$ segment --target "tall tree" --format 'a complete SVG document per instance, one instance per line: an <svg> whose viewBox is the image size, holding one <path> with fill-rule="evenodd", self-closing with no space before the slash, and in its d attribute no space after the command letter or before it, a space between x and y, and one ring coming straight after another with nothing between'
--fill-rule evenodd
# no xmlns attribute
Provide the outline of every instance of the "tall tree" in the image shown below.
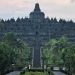
<svg viewBox="0 0 75 75"><path fill-rule="evenodd" d="M0 52L0 59L3 59L2 62L0 62L1 65L0 65L0 67L2 71L5 71L6 69L5 67L7 67L8 69L7 69L8 70L9 68L12 68L13 66L12 64L14 64L15 68L20 68L21 67L21 68L25 66L26 64L29 64L30 61L30 54L31 54L30 48L28 47L28 45L24 42L20 40L17 40L14 34L15 34L10 32L9 33L5 34L4 39L3 39L3 42L2 41L0 47L1 52ZM2 67L5 68L5 69L2 69ZM3 65L5 66L3 67ZM3 62L3 61L5 61ZM5 64L5 63L7 63ZM2 67L1 66L2 65ZM5 62L6 61L6 62ZM6 66L7 65L7 66Z"/></svg>
<svg viewBox="0 0 75 75"><path fill-rule="evenodd" d="M45 59L46 57L48 61L48 64L60 65L63 64L63 60L61 59L62 55L62 53L68 45L67 39L65 37L61 37L61 38L57 40L53 39L48 42L45 46L43 51Z"/></svg>
<svg viewBox="0 0 75 75"><path fill-rule="evenodd" d="M11 47L3 42L1 43L0 44L0 71L1 75L5 75L4 74L8 69L9 71L9 69L13 62L14 57L13 57L15 53Z"/></svg>

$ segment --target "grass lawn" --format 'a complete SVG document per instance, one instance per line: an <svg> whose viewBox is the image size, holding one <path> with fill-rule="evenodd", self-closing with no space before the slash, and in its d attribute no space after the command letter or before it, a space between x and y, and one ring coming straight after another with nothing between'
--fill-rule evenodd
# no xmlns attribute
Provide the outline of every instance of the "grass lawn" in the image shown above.
<svg viewBox="0 0 75 75"><path fill-rule="evenodd" d="M26 73L22 75L48 75L48 73L46 72L26 72Z"/></svg>

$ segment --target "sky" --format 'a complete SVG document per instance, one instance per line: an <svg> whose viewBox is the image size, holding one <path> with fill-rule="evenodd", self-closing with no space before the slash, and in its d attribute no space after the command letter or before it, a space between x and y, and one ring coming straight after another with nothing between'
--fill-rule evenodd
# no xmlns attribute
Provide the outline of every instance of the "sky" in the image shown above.
<svg viewBox="0 0 75 75"><path fill-rule="evenodd" d="M41 11L43 11L45 13L46 17L50 17L48 18L54 17L52 18L56 17L58 19L62 18L68 20L73 19L71 20L75 21L75 0L0 0L0 19L6 19L15 18L15 19L19 17L21 18L24 17L29 17L29 13L32 11L33 11L35 4L36 3L38 2L40 5Z"/></svg>

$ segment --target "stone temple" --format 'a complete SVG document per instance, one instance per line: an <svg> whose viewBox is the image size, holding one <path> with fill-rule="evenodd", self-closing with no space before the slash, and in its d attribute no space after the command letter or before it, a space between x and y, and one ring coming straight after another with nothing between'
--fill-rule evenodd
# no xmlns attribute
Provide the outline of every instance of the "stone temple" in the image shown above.
<svg viewBox="0 0 75 75"><path fill-rule="evenodd" d="M13 32L16 36L17 38L22 40L28 43L29 45L32 49L32 67L37 68L41 67L42 65L42 57L41 59L42 55L42 48L45 44L47 42L51 39L54 38L58 39L59 38L63 35L67 37L68 37L69 40L73 42L75 42L75 23L71 22L67 22L59 20L61 21L59 22L58 23L56 19L53 20L53 19L50 20L49 18L45 18L45 15L41 10L38 3L36 3L33 12L31 12L29 18L24 18L26 19L20 20L18 18L18 20L14 22L12 20L11 24L9 21L7 21L3 24L6 24L1 28L0 29L0 40L4 35L5 33L9 32Z"/></svg>

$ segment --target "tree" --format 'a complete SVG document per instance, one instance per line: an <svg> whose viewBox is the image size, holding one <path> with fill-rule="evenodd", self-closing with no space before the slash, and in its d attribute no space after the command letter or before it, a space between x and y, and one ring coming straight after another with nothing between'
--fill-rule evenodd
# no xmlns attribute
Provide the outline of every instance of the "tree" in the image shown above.
<svg viewBox="0 0 75 75"><path fill-rule="evenodd" d="M6 34L5 35L3 41L4 42L0 42L0 71L1 75L5 75L3 74L7 71L10 71L10 68L12 70L13 65L11 64L14 64L15 69L19 68L23 68L26 64L28 64L29 61L30 63L30 56L31 52L30 49L26 43L20 40L17 40L14 34L12 33L8 33Z"/></svg>
<svg viewBox="0 0 75 75"><path fill-rule="evenodd" d="M75 45L72 45L72 43L69 47L64 50L62 54L62 58L64 62L64 64L66 68L66 70L67 70L69 74L75 74Z"/></svg>
<svg viewBox="0 0 75 75"><path fill-rule="evenodd" d="M3 41L7 44L14 48L15 47L17 46L17 40L14 34L15 33L9 32L5 34Z"/></svg>
<svg viewBox="0 0 75 75"><path fill-rule="evenodd" d="M46 64L52 64L56 62L54 62L55 58L53 60L54 55L52 54L56 52L52 50L56 50L54 49L55 47L56 42L57 44L57 40L53 39L49 41L45 46L43 52L43 57L47 59L48 63Z"/></svg>
<svg viewBox="0 0 75 75"><path fill-rule="evenodd" d="M62 55L62 53L68 45L67 39L63 36L64 37L62 37L59 39L58 40L54 39L50 40L45 46L43 51L44 57L48 59L48 64L61 65L63 65L63 60L61 59Z"/></svg>
<svg viewBox="0 0 75 75"><path fill-rule="evenodd" d="M21 67L25 66L27 62L28 62L30 61L26 59L30 59L30 55L31 53L30 49L27 44L19 39L17 39L15 35L13 35L15 34L10 32L6 34L5 33L4 42L10 46L13 50L14 52L15 50L14 63L17 67Z"/></svg>
<svg viewBox="0 0 75 75"><path fill-rule="evenodd" d="M57 65L61 67L64 66L70 75L73 74L71 75L75 74L75 45L68 41L68 39L64 37L61 37L61 38L57 40L53 39L48 42L45 46L43 52L44 55L42 56L45 57L47 59L48 63L46 64L52 64Z"/></svg>
<svg viewBox="0 0 75 75"><path fill-rule="evenodd" d="M14 57L12 56L14 56L14 52L11 47L3 42L1 42L0 45L0 74L3 75L4 75L4 74L8 69L9 71L9 69L13 62Z"/></svg>
<svg viewBox="0 0 75 75"><path fill-rule="evenodd" d="M4 28L4 23L0 22L0 30Z"/></svg>

